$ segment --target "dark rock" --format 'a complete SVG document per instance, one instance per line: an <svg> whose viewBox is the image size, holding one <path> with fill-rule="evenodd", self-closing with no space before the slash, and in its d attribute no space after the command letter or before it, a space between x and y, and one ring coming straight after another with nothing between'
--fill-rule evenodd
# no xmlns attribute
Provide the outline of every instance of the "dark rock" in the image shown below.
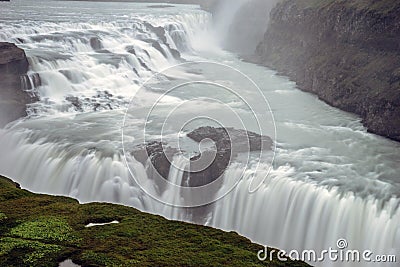
<svg viewBox="0 0 400 267"><path fill-rule="evenodd" d="M95 103L93 106L93 111L97 111L101 108L101 104L99 103Z"/></svg>
<svg viewBox="0 0 400 267"><path fill-rule="evenodd" d="M196 142L200 142L204 139L211 139L216 143L217 149L222 150L226 150L233 149L236 153L245 152L251 151L270 150L272 145L272 141L269 137L260 135L252 132L240 129L228 128L216 128L207 126L205 127L201 127L189 133L187 136Z"/></svg>
<svg viewBox="0 0 400 267"><path fill-rule="evenodd" d="M164 28L160 26L156 27L152 25L149 23L145 22L145 26L158 37L159 40L148 39L142 40L151 43L153 47L163 54L164 57L168 57L167 56L164 50L161 46L160 42L166 46L172 55L175 59L180 60L181 58L180 52L178 50L171 48L167 41L165 29Z"/></svg>
<svg viewBox="0 0 400 267"><path fill-rule="evenodd" d="M138 58L135 48L131 47L128 47L127 50L127 52L132 54L135 55L141 66L145 69L149 71L151 70L144 62L139 56ZM134 69L134 72L139 76L137 71L138 70ZM147 51L143 51L147 54L148 57L149 55Z"/></svg>
<svg viewBox="0 0 400 267"><path fill-rule="evenodd" d="M24 51L11 43L1 42L0 45L0 69L2 73L13 74L18 74L25 73L28 69L29 65Z"/></svg>
<svg viewBox="0 0 400 267"><path fill-rule="evenodd" d="M182 185L190 187L198 187L214 183L206 192L199 195L194 194L186 197L192 198L212 199L219 191L223 183L223 179L217 179L223 175L230 163L239 153L244 152L266 150L270 150L272 145L272 141L269 137L260 135L248 131L228 128L201 127L191 132L187 136L196 142L200 142L211 139L215 144L214 149L204 150L201 154L191 157L189 169L183 173ZM185 153L158 141L154 141L136 147L131 153L133 157L147 167L148 178L155 181L154 185L160 196L166 189L166 184L155 182L159 179L168 179L171 166L171 161L177 153ZM205 222L206 216L212 208L212 204L185 210L186 214L192 221L200 224Z"/></svg>
<svg viewBox="0 0 400 267"><path fill-rule="evenodd" d="M141 163L146 164L147 159L150 158L152 164L161 176L166 179L168 178L171 163L169 162L168 158L173 158L171 157L179 151L169 147L163 147L167 144L156 141L153 141L144 146L144 150L138 150L135 154L135 158L137 158ZM141 155L137 153L141 153L144 151L146 154Z"/></svg>
<svg viewBox="0 0 400 267"><path fill-rule="evenodd" d="M159 51L166 59L168 56L166 52L159 42L157 40L147 39L146 39L142 41L145 41L151 43L152 47ZM180 60L181 58L181 56L178 50L171 48L167 43L163 43L175 59Z"/></svg>
<svg viewBox="0 0 400 267"><path fill-rule="evenodd" d="M21 189L21 187L19 183L15 182L15 186L17 189Z"/></svg>
<svg viewBox="0 0 400 267"><path fill-rule="evenodd" d="M145 69L149 71L151 71L151 69L146 65L142 59L138 58L138 60L141 66Z"/></svg>
<svg viewBox="0 0 400 267"><path fill-rule="evenodd" d="M89 43L90 41L90 44L93 49L93 50L98 51L103 49L103 46L99 38L97 37L91 37Z"/></svg>
<svg viewBox="0 0 400 267"><path fill-rule="evenodd" d="M34 74L26 75L22 75L21 78L22 85L22 89L27 91L32 90L40 86L42 83L40 76L38 73L32 73Z"/></svg>
<svg viewBox="0 0 400 267"><path fill-rule="evenodd" d="M38 100L36 97L31 97L28 93L22 90L27 86L23 85L24 77L28 71L29 65L24 51L13 44L9 43L0 42L0 127L6 126L6 124L19 118L27 116L26 105Z"/></svg>
<svg viewBox="0 0 400 267"><path fill-rule="evenodd" d="M165 58L167 58L167 54L164 50L159 42L155 41L151 41L152 47L159 51Z"/></svg>
<svg viewBox="0 0 400 267"><path fill-rule="evenodd" d="M169 174L170 168L170 163L168 158L172 158L172 156L178 152L177 150L169 147L164 148L164 147L163 143L159 142L153 142L146 145L146 150L147 154L150 158L152 164L158 172L163 178L167 179Z"/></svg>
<svg viewBox="0 0 400 267"><path fill-rule="evenodd" d="M266 136L262 136L252 132L230 128L201 127L187 134L188 137L197 142L207 139L211 139L215 142L216 151L209 150L202 153L191 158L190 175L187 171L184 177L190 177L188 185L191 187L203 186L212 182L219 178L225 171L232 159L236 157L239 153L243 153L253 151L270 150L272 145L272 140ZM131 153L135 158L145 166L150 158L152 167L162 178L167 179L169 174L171 164L170 160L176 154L182 152L174 148L169 147L164 143L154 141L138 147Z"/></svg>
<svg viewBox="0 0 400 267"><path fill-rule="evenodd" d="M165 30L164 28L160 26L156 27L147 22L145 22L144 25L151 31L156 34L156 35L163 43L167 43L167 40L165 34Z"/></svg>
<svg viewBox="0 0 400 267"><path fill-rule="evenodd" d="M168 45L169 50L174 58L177 60L182 60L180 52L178 50L174 49L169 46Z"/></svg>
<svg viewBox="0 0 400 267"><path fill-rule="evenodd" d="M82 112L83 110L82 105L83 107L83 105L79 98L77 97L70 96L66 97L66 100L70 102L74 107L76 111L78 111Z"/></svg>
<svg viewBox="0 0 400 267"><path fill-rule="evenodd" d="M175 149L166 146L166 144L158 141L154 141L143 145L138 146L133 152L132 150L132 155L134 158L145 166L148 166L147 172L149 177L156 181L156 180L161 178L167 180L169 175L171 164L170 159L179 151ZM160 193L166 189L162 186L164 185L157 184L157 188ZM152 164L147 164L149 159Z"/></svg>
<svg viewBox="0 0 400 267"><path fill-rule="evenodd" d="M400 141L400 26L400 1L334 1L286 0L281 2L272 10L270 24L262 42L258 45L256 53L256 62L270 67L289 77L297 83L300 89L316 94L322 100L331 105L346 111L358 114L369 131L395 140Z"/></svg>
<svg viewBox="0 0 400 267"><path fill-rule="evenodd" d="M133 47L129 47L127 50L127 52L133 54L133 55L137 56L135 49Z"/></svg>
<svg viewBox="0 0 400 267"><path fill-rule="evenodd" d="M190 169L190 175L189 186L194 187L202 186L210 183L216 180L223 174L230 163L239 153L244 153L253 151L270 150L273 142L269 137L260 135L249 131L231 128L216 128L207 126L205 127L201 127L189 133L187 136L197 142L207 139L214 141L217 151L213 153L210 151L206 152L201 155L196 156L190 159L196 163L191 163ZM212 163L206 168L201 168L205 165L211 160L209 159L213 159Z"/></svg>

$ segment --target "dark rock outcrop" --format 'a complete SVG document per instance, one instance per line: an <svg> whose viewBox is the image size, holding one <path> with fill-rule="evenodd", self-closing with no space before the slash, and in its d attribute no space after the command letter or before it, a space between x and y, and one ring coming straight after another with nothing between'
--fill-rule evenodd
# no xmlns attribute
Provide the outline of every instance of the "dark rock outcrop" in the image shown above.
<svg viewBox="0 0 400 267"><path fill-rule="evenodd" d="M225 150L234 149L237 153L251 151L258 151L266 149L271 149L272 141L269 137L260 135L252 132L240 129L228 128L216 128L208 126L200 127L186 135L196 142L200 142L205 139L209 139L213 140L216 144L217 149L221 150Z"/></svg>
<svg viewBox="0 0 400 267"><path fill-rule="evenodd" d="M330 0L326 1L298 0L284 0L272 10L270 24L262 42L258 45L255 60L259 63L275 69L294 80L302 90L317 94L319 98L331 105L346 111L360 115L369 131L399 141L400 140L400 2L387 0L347 1Z"/></svg>
<svg viewBox="0 0 400 267"><path fill-rule="evenodd" d="M99 37L91 37L89 41L90 45L94 51L99 51L103 49L104 48Z"/></svg>
<svg viewBox="0 0 400 267"><path fill-rule="evenodd" d="M231 161L240 153L244 153L253 151L270 150L272 145L272 141L269 137L260 135L249 131L230 128L216 128L215 127L201 127L189 133L187 136L196 142L200 143L202 141L208 139L213 141L216 149L206 151L191 158L190 170L186 171L184 177L190 177L188 184L189 187L196 187L208 184L219 178L225 171ZM158 175L167 180L171 165L170 159L178 153L185 152L168 146L164 143L158 141L154 141L138 147L132 153L136 160L145 165L150 158L152 175Z"/></svg>
<svg viewBox="0 0 400 267"><path fill-rule="evenodd" d="M67 98L66 96L66 100L71 103L75 110L82 112L83 110L82 105L83 107L83 104L81 100L77 97L72 96L68 96Z"/></svg>
<svg viewBox="0 0 400 267"><path fill-rule="evenodd" d="M29 65L24 51L13 44L2 42L0 44L0 127L6 126L6 124L19 118L27 115L26 110L26 105L36 100L36 98L30 96L27 92L23 91L22 78L28 72Z"/></svg>
<svg viewBox="0 0 400 267"><path fill-rule="evenodd" d="M165 58L168 58L168 56L166 52L158 40L149 39L145 39L142 41L144 41L151 44L153 48L154 48L160 52ZM178 60L182 60L181 55L179 51L170 47L170 46L167 42L163 43L163 44L169 52L170 52L174 59Z"/></svg>
<svg viewBox="0 0 400 267"><path fill-rule="evenodd" d="M213 199L223 185L223 179L219 179L224 173L232 160L233 160L241 153L251 152L271 149L273 142L269 137L260 135L249 131L229 128L200 127L187 134L187 137L198 143L205 141L213 141L214 146L203 150L196 155L190 158L190 164L184 172L181 186L191 187L191 188L204 186L213 183L211 187L207 188L207 192L182 196L183 197L207 199ZM186 153L156 140L136 147L131 153L133 157L147 167L148 178L155 181L154 185L157 191L160 195L166 191L166 184L155 182L159 179L168 179L173 157L179 153ZM206 216L212 208L212 203L208 205L185 209L186 216L194 222L201 224L205 223Z"/></svg>
<svg viewBox="0 0 400 267"><path fill-rule="evenodd" d="M190 175L189 186L194 187L202 186L210 183L216 180L223 174L230 163L239 153L243 153L255 151L270 150L272 145L272 140L268 137L244 130L229 128L216 128L207 126L205 127L201 127L189 133L187 136L193 140L199 143L203 140L208 139L212 140L215 143L216 151L206 151L201 154L191 158Z"/></svg>
<svg viewBox="0 0 400 267"><path fill-rule="evenodd" d="M152 44L152 47L158 50L164 57L168 57L165 50L164 49L161 45L162 43L166 48L176 60L182 60L181 55L179 51L173 48L168 44L166 36L166 31L164 27L158 26L154 26L147 22L144 23L145 27L152 32L157 36L158 40L148 39L143 39L143 41L147 42ZM135 52L131 50L127 52ZM134 54L136 53L131 53Z"/></svg>
<svg viewBox="0 0 400 267"><path fill-rule="evenodd" d="M146 144L137 147L132 153L136 160L140 162L145 166L150 159L152 167L154 167L157 172L162 178L167 179L170 169L171 163L169 160L179 151L175 149L167 146L167 144L157 141L153 141Z"/></svg>

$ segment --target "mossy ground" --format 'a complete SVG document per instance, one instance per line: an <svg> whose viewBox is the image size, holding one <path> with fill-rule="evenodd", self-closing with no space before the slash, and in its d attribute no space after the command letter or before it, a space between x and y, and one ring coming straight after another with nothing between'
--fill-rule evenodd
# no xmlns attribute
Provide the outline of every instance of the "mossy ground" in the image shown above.
<svg viewBox="0 0 400 267"><path fill-rule="evenodd" d="M96 203L81 205L75 200L68 198L36 194L16 188L13 182L5 178L0 177L0 266L58 266L58 263L68 259L83 266L242 266L309 266L305 263L292 261L282 262L277 260L261 262L257 258L257 253L262 247L235 233L229 233L206 227L179 222L169 221L161 217L144 213L130 207L101 203ZM121 223L86 228L87 223L95 223L110 222L115 220Z"/></svg>

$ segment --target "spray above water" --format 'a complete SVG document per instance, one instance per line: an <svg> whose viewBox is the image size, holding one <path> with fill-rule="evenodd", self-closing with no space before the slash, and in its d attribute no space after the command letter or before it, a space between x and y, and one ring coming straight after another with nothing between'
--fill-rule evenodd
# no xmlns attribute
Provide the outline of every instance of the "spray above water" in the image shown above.
<svg viewBox="0 0 400 267"><path fill-rule="evenodd" d="M214 13L214 29L220 43L224 48L246 56L252 56L257 46L262 39L266 31L269 19L269 13L278 1L279 0L221 0L218 4Z"/></svg>

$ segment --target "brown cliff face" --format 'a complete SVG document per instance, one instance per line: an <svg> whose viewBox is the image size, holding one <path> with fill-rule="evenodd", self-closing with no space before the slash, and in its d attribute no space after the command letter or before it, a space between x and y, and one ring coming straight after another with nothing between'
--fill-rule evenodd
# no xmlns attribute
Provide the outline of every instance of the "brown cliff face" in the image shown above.
<svg viewBox="0 0 400 267"><path fill-rule="evenodd" d="M295 81L302 90L317 94L322 100L340 109L358 114L363 118L364 125L372 132L395 140L400 141L400 2L385 0L342 1L336 0L285 0L272 9L270 24L262 42L257 47L257 62L271 67L288 76Z"/></svg>
<svg viewBox="0 0 400 267"><path fill-rule="evenodd" d="M27 115L26 110L26 104L31 103L35 100L27 92L23 91L21 80L21 77L27 73L29 65L24 51L13 44L1 42L0 45L0 127L6 126L6 124L19 118Z"/></svg>

